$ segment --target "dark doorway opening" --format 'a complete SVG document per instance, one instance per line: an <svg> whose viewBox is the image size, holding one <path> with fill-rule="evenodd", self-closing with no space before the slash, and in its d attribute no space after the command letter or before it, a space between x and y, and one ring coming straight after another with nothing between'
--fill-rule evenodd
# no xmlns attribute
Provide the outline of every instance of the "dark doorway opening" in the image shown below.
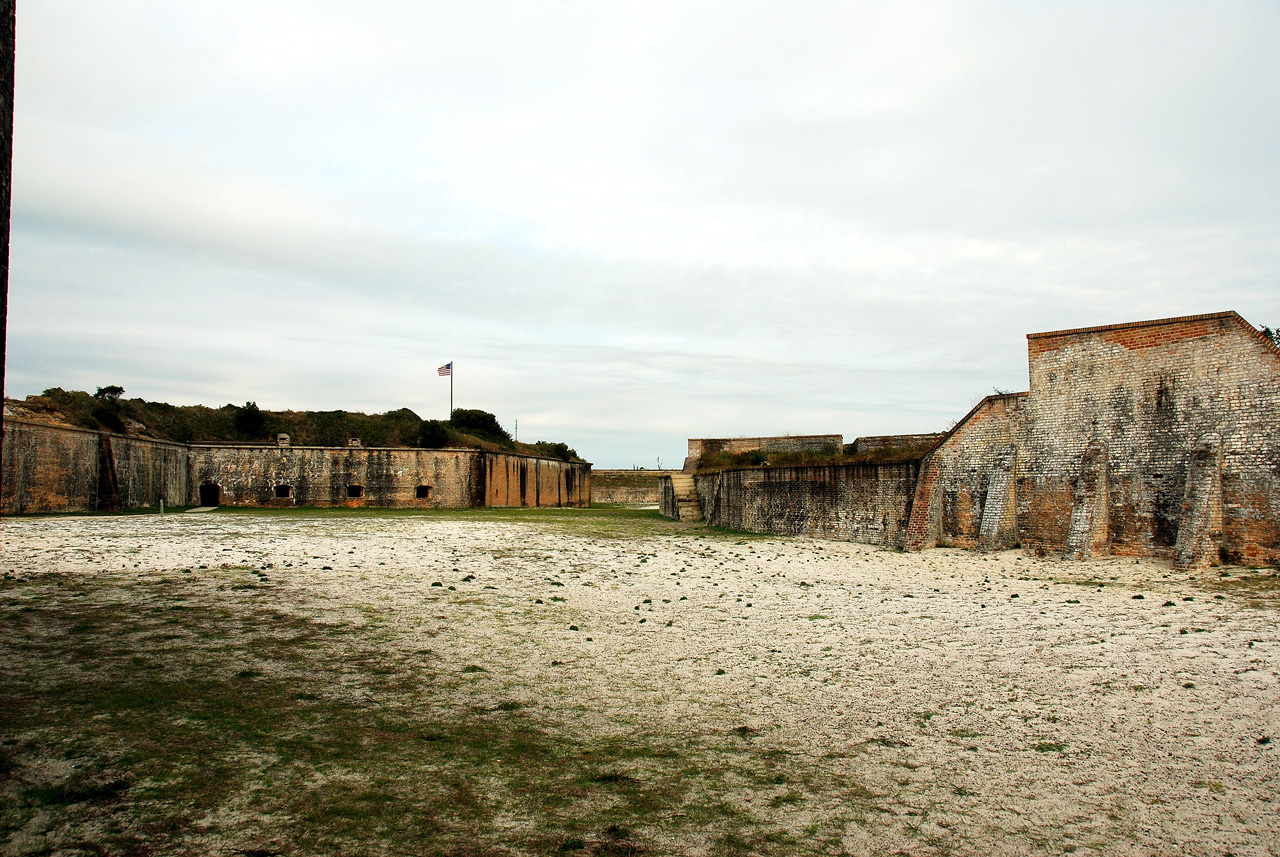
<svg viewBox="0 0 1280 857"><path fill-rule="evenodd" d="M292 497L292 487L288 485L277 485L274 489L274 496L278 499L288 499Z"/></svg>
<svg viewBox="0 0 1280 857"><path fill-rule="evenodd" d="M364 494L364 487L360 485L347 485L347 498L361 498Z"/></svg>
<svg viewBox="0 0 1280 857"><path fill-rule="evenodd" d="M202 484L199 489L199 505L203 507L215 507L220 505L220 486L216 484Z"/></svg>
<svg viewBox="0 0 1280 857"><path fill-rule="evenodd" d="M416 487L416 499L429 499L431 488L427 485L420 485Z"/></svg>

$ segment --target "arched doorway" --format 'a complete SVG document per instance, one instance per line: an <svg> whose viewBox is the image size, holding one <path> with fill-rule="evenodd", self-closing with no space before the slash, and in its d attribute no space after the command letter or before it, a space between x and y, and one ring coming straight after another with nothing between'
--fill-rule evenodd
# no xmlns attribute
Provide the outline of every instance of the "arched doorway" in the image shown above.
<svg viewBox="0 0 1280 857"><path fill-rule="evenodd" d="M214 507L220 505L220 486L216 484L209 483L200 485L199 492L199 505L205 507Z"/></svg>

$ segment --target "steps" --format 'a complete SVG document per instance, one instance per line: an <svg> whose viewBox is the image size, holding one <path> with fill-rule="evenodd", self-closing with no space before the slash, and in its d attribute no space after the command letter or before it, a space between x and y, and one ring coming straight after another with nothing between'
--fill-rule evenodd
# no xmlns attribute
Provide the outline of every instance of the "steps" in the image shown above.
<svg viewBox="0 0 1280 857"><path fill-rule="evenodd" d="M698 499L696 486L694 478L691 474L675 473L671 477L678 513L678 519L683 522L691 522L702 521L703 517Z"/></svg>

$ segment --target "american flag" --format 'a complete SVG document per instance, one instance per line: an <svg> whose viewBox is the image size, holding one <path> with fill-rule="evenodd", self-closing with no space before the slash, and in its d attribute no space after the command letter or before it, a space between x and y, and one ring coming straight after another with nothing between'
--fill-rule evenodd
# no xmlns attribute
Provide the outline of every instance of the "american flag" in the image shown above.
<svg viewBox="0 0 1280 857"><path fill-rule="evenodd" d="M438 368L438 376L451 376L452 372L452 362L450 362Z"/></svg>

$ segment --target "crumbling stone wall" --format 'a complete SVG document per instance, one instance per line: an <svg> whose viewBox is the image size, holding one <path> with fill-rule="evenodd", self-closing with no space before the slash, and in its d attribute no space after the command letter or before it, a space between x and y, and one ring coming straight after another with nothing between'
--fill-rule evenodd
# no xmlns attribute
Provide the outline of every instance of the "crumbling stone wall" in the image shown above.
<svg viewBox="0 0 1280 857"><path fill-rule="evenodd" d="M901 530L908 524L911 499L917 482L919 462L912 461L859 464L758 468L730 470L695 477L699 499L705 519L711 525L752 532L821 537L880 545L896 544Z"/></svg>

